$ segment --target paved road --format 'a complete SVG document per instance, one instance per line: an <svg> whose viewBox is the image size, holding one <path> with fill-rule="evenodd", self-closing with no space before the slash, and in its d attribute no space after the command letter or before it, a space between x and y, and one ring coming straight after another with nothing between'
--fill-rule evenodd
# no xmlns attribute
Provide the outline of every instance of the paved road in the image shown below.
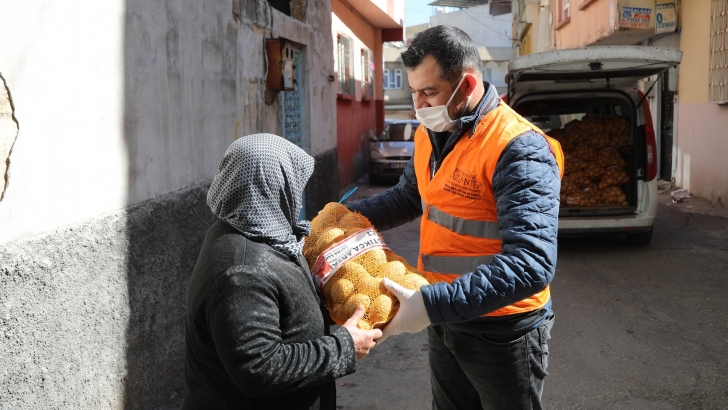
<svg viewBox="0 0 728 410"><path fill-rule="evenodd" d="M648 247L631 247L620 236L560 239L557 273L552 288L556 320L550 345L549 371L544 392L544 403L547 409L614 409L655 410L682 409L728 409L728 296L728 212L695 199L672 205L667 194L662 194L653 242ZM338 380L338 408L355 410L384 409L430 409L430 398L425 332L414 335L402 335L391 338L358 363L357 373ZM415 222L384 233L386 243L412 263L416 262L418 226ZM363 197L381 191L381 187L363 186L355 197Z"/></svg>

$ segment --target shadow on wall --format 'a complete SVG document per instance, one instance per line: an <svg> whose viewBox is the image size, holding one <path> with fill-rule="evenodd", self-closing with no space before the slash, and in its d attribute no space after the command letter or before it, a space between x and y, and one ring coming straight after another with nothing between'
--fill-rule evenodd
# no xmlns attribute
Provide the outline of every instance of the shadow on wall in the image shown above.
<svg viewBox="0 0 728 410"><path fill-rule="evenodd" d="M127 228L129 234L128 261L128 277L129 323L126 335L127 346L126 357L127 367L125 401L125 409L179 408L184 387L184 317L187 284L197 258L206 231L214 219L206 204L206 187L196 187L172 198L150 201L130 209Z"/></svg>
<svg viewBox="0 0 728 410"><path fill-rule="evenodd" d="M227 145L233 141L235 118L237 112L235 84L237 29L227 2L143 2L139 0L127 0L124 41L124 136L129 157L128 196L130 204L126 229L128 237L127 274L129 322L126 334L126 374L124 400L124 409L179 409L182 401L184 386L184 318L187 286L206 232L214 218L205 202L209 182L168 193L172 189L206 179L216 168Z"/></svg>

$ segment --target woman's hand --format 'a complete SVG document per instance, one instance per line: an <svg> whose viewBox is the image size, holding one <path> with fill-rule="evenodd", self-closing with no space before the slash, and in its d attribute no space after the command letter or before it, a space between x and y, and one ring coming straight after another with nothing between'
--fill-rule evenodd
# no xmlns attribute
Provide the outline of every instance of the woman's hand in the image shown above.
<svg viewBox="0 0 728 410"><path fill-rule="evenodd" d="M359 305L351 317L344 323L343 327L350 333L355 345L356 355L357 359L363 359L376 344L375 340L381 337L382 333L380 329L366 330L358 329L357 324L363 317L365 313L365 309L363 305Z"/></svg>

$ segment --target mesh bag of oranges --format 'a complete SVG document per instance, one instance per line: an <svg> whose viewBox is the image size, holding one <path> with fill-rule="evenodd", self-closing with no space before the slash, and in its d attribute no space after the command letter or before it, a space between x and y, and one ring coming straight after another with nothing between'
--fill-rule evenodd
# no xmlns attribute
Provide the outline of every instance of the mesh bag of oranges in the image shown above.
<svg viewBox="0 0 728 410"><path fill-rule="evenodd" d="M358 305L363 305L367 312L357 325L361 329L383 328L396 313L399 307L399 302L383 285L383 279L388 278L406 288L415 290L429 283L422 273L407 263L405 259L397 255L387 248L382 238L367 219L362 215L351 211L340 203L329 203L311 222L311 234L306 238L303 253L321 290L323 297L331 316L335 323L342 325L351 317Z"/></svg>

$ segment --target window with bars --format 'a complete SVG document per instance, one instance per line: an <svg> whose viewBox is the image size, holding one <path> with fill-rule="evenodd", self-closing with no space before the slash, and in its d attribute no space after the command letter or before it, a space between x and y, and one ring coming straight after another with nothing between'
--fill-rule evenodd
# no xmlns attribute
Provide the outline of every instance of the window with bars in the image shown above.
<svg viewBox="0 0 728 410"><path fill-rule="evenodd" d="M709 101L715 103L724 104L728 104L728 0L711 0L710 42L709 93Z"/></svg>
<svg viewBox="0 0 728 410"><path fill-rule="evenodd" d="M355 94L354 57L352 50L352 40L346 36L338 35L337 43L338 47L338 73L339 93L346 94Z"/></svg>
<svg viewBox="0 0 728 410"><path fill-rule="evenodd" d="M560 21L564 21L570 18L570 0L561 0L561 16Z"/></svg>
<svg viewBox="0 0 728 410"><path fill-rule="evenodd" d="M361 63L362 87L363 95L370 98L373 98L374 65L373 51L363 48L361 50Z"/></svg>
<svg viewBox="0 0 728 410"><path fill-rule="evenodd" d="M398 69L390 70L385 69L383 75L384 73L384 89L402 89L402 70Z"/></svg>

